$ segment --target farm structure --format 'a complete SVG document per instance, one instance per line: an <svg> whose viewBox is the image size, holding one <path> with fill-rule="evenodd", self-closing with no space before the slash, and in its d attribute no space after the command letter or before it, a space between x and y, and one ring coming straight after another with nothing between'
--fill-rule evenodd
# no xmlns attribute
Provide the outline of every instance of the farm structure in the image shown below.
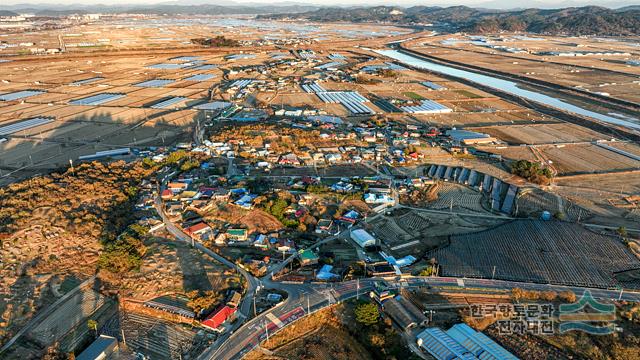
<svg viewBox="0 0 640 360"><path fill-rule="evenodd" d="M441 274L445 276L491 278L514 281L523 281L589 287L606 288L616 286L637 286L637 284L622 284L616 279L615 274L640 267L640 262L618 239L590 231L578 224L559 222L528 220L516 220L492 229L476 233L451 236L450 245L429 252L427 256L435 258L441 267Z"/></svg>

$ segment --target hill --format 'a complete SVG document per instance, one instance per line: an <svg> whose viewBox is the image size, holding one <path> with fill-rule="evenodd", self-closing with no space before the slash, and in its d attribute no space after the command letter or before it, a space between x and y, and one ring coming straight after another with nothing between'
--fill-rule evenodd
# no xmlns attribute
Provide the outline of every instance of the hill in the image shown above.
<svg viewBox="0 0 640 360"><path fill-rule="evenodd" d="M344 21L359 22L382 22L409 25L438 24L451 26L452 30L479 33L493 33L502 31L517 32L528 32L544 34L589 35L640 35L640 10L635 7L615 10L593 6L545 10L541 9L531 9L508 11L477 9L464 6L446 7L435 7L415 6L406 9L386 6L364 8L325 8L313 11L294 14L280 14L262 15L258 18L278 19L291 18L322 22Z"/></svg>

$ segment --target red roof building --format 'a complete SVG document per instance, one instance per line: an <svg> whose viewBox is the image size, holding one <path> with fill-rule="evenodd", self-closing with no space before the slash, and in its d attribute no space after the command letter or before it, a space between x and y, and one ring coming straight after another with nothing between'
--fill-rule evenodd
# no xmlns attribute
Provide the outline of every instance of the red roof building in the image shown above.
<svg viewBox="0 0 640 360"><path fill-rule="evenodd" d="M171 199L173 197L173 193L168 189L166 189L162 191L161 196L162 199L165 200Z"/></svg>
<svg viewBox="0 0 640 360"><path fill-rule="evenodd" d="M224 323L229 317L235 313L236 309L225 305L225 306L216 310L203 321L202 320L202 325L203 325L214 330Z"/></svg>
<svg viewBox="0 0 640 360"><path fill-rule="evenodd" d="M201 222L189 227L184 230L188 235L201 235L207 232L211 229L206 223L202 222Z"/></svg>

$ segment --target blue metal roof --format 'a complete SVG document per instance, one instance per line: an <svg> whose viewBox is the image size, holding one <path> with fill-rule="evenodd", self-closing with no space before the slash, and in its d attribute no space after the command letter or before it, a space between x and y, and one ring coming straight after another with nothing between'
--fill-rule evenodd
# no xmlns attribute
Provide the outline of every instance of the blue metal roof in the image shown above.
<svg viewBox="0 0 640 360"><path fill-rule="evenodd" d="M102 93L100 94L94 95L87 97L74 100L68 102L72 105L99 105L119 99L126 96L125 94L121 93Z"/></svg>
<svg viewBox="0 0 640 360"><path fill-rule="evenodd" d="M453 325L446 333L450 337L470 351L478 358L484 360L517 360L518 358L513 355L482 333L474 330L464 323Z"/></svg>
<svg viewBox="0 0 640 360"><path fill-rule="evenodd" d="M45 91L39 90L22 90L24 91L20 91L9 93L1 94L0 97L0 101L11 101L29 97L45 93Z"/></svg>
<svg viewBox="0 0 640 360"><path fill-rule="evenodd" d="M438 360L452 360L456 359L465 360L477 360L477 358L465 348L439 328L427 328L416 336L420 341L419 345L423 348Z"/></svg>

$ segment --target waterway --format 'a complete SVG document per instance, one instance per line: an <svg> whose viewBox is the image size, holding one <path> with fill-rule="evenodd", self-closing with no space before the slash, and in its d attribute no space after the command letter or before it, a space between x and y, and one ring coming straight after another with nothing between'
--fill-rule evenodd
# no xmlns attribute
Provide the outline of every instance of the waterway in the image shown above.
<svg viewBox="0 0 640 360"><path fill-rule="evenodd" d="M640 130L640 119L629 117L623 119L613 116L609 113L603 113L591 110L545 94L524 88L519 83L469 71L455 68L426 60L394 50L375 50L376 53L393 59L406 65L471 81L515 95L525 99L543 104L562 110L595 119L600 121L625 127L636 130Z"/></svg>

